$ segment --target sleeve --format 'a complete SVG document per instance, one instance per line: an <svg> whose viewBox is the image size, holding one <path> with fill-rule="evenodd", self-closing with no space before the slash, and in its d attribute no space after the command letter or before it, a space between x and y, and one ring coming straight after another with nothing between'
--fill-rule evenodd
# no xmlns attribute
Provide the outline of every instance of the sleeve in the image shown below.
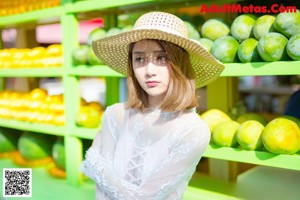
<svg viewBox="0 0 300 200"><path fill-rule="evenodd" d="M86 161L85 166L93 170L94 172L92 178L100 187L107 196L111 199L121 200L124 199L164 199L174 192L177 188L180 185L184 182L188 182L195 171L196 166L203 154L210 140L210 133L208 127L205 125L199 125L191 131L174 146L169 156L160 166L160 167L153 171L151 175L138 186L127 181L115 175L114 174L111 167L105 162L105 158L98 151L93 148L89 149L86 155ZM101 160L102 166L97 165L94 161L97 160Z"/></svg>

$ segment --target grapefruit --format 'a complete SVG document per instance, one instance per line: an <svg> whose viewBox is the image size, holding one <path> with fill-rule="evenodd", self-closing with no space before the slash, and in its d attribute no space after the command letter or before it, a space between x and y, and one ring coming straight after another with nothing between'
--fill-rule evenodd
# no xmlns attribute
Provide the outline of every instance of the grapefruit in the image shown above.
<svg viewBox="0 0 300 200"><path fill-rule="evenodd" d="M234 20L231 26L231 35L239 41L242 41L251 37L253 33L252 30L253 27L256 21L256 17L252 15L248 14L243 14L234 19Z"/></svg>
<svg viewBox="0 0 300 200"><path fill-rule="evenodd" d="M201 28L201 33L202 37L204 37L214 41L219 38L223 36L229 35L230 31L230 29L228 25L221 19L213 18L215 19L210 19L205 22L204 23Z"/></svg>
<svg viewBox="0 0 300 200"><path fill-rule="evenodd" d="M238 50L238 57L240 61L244 63L251 62L257 62L262 60L259 55L257 48L258 41L254 38L248 38L250 39L246 39L239 45Z"/></svg>
<svg viewBox="0 0 300 200"><path fill-rule="evenodd" d="M285 12L277 15L275 20L274 22L274 26L276 30L284 35L289 38L294 35L298 33L300 33L300 12Z"/></svg>
<svg viewBox="0 0 300 200"><path fill-rule="evenodd" d="M267 34L260 39L257 46L259 54L264 61L268 61L272 62L273 61L288 60L288 58L286 50L286 46L288 42L288 39L283 35L279 33L273 32Z"/></svg>
<svg viewBox="0 0 300 200"><path fill-rule="evenodd" d="M300 132L299 128L296 123L288 119L282 118L275 118L270 122L268 123L262 133L262 141L266 149L272 153L277 154L293 154L300 150Z"/></svg>
<svg viewBox="0 0 300 200"><path fill-rule="evenodd" d="M230 63L237 62L238 60L237 52L238 50L239 44L237 40L234 37L230 36L224 36L222 37L217 39L212 45L211 52L214 57L220 61L224 63Z"/></svg>
<svg viewBox="0 0 300 200"><path fill-rule="evenodd" d="M211 46L212 48L213 41L209 40L211 39L205 38L201 38L197 40L209 53L211 50Z"/></svg>
<svg viewBox="0 0 300 200"><path fill-rule="evenodd" d="M259 122L263 125L265 126L268 122L266 118L261 115L257 113L252 112L249 112L245 113L241 115L237 118L237 122L241 124L249 120L254 120Z"/></svg>
<svg viewBox="0 0 300 200"><path fill-rule="evenodd" d="M243 122L238 129L237 132L236 136L238 144L244 149L249 150L257 150L262 148L263 146L261 136L264 127L260 122L253 120L249 120L244 122Z"/></svg>
<svg viewBox="0 0 300 200"><path fill-rule="evenodd" d="M214 128L220 123L224 121L231 121L231 119L227 114L220 110L216 109L211 109L205 112L201 115L200 116L205 123L209 126L211 132L213 132Z"/></svg>
<svg viewBox="0 0 300 200"><path fill-rule="evenodd" d="M226 147L233 147L237 146L236 134L238 127L239 129L240 124L235 121L226 121L219 123L215 128L212 133L212 140L216 145Z"/></svg>
<svg viewBox="0 0 300 200"><path fill-rule="evenodd" d="M292 36L289 40L286 47L287 55L288 53L289 57L296 61L299 61L300 59L300 31L299 33Z"/></svg>
<svg viewBox="0 0 300 200"><path fill-rule="evenodd" d="M269 15L264 15L257 18L255 25L253 27L253 33L256 39L258 39L258 40L267 34L271 32L274 32L275 30L274 26L275 16Z"/></svg>

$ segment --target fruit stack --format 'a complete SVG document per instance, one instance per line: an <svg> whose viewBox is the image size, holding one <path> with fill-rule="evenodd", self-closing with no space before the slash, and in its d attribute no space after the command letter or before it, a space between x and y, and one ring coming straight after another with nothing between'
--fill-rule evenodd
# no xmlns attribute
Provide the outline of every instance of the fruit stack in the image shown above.
<svg viewBox="0 0 300 200"><path fill-rule="evenodd" d="M293 154L297 153L300 154L300 120L291 116L281 116L268 121L261 115L257 113L245 113L239 116L236 120L232 120L227 114L217 109L210 109L200 115L201 119L209 126L211 133L211 143L223 147L229 147L240 148L246 150L268 151L275 154Z"/></svg>

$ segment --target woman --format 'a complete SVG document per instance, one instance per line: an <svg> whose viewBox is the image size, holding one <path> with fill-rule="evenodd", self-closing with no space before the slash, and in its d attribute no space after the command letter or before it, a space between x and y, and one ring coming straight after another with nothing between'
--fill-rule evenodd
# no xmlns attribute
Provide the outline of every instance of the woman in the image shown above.
<svg viewBox="0 0 300 200"><path fill-rule="evenodd" d="M223 69L223 65L215 59L197 42L188 39L187 32L184 22L175 16L164 12L150 12L140 17L135 24L133 30L93 42L93 48L96 55L113 69L128 76L128 102L115 104L107 108L104 115L101 132L96 136L81 166L81 170L96 182L96 199L136 200L143 199L165 200L170 199L182 199L188 184L202 155L210 140L210 130L193 110L196 106L195 88L206 85L216 79Z"/></svg>

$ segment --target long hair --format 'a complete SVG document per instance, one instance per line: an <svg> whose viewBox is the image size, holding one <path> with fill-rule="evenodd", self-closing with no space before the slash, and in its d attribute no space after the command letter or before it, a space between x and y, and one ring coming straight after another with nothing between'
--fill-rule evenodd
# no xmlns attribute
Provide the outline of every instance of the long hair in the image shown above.
<svg viewBox="0 0 300 200"><path fill-rule="evenodd" d="M197 106L197 101L195 88L194 73L189 57L189 55L187 51L181 47L172 43L166 41L160 40L154 40L164 49L167 55L167 61L169 64L170 80L168 88L165 97L159 106L163 111L173 112L174 111L180 111L193 108ZM135 43L131 43L129 47L128 64L128 76L127 80L128 90L128 101L127 106L129 107L138 109L144 111L150 106L147 100L148 95L142 88L139 84L134 74L132 63L132 51Z"/></svg>

